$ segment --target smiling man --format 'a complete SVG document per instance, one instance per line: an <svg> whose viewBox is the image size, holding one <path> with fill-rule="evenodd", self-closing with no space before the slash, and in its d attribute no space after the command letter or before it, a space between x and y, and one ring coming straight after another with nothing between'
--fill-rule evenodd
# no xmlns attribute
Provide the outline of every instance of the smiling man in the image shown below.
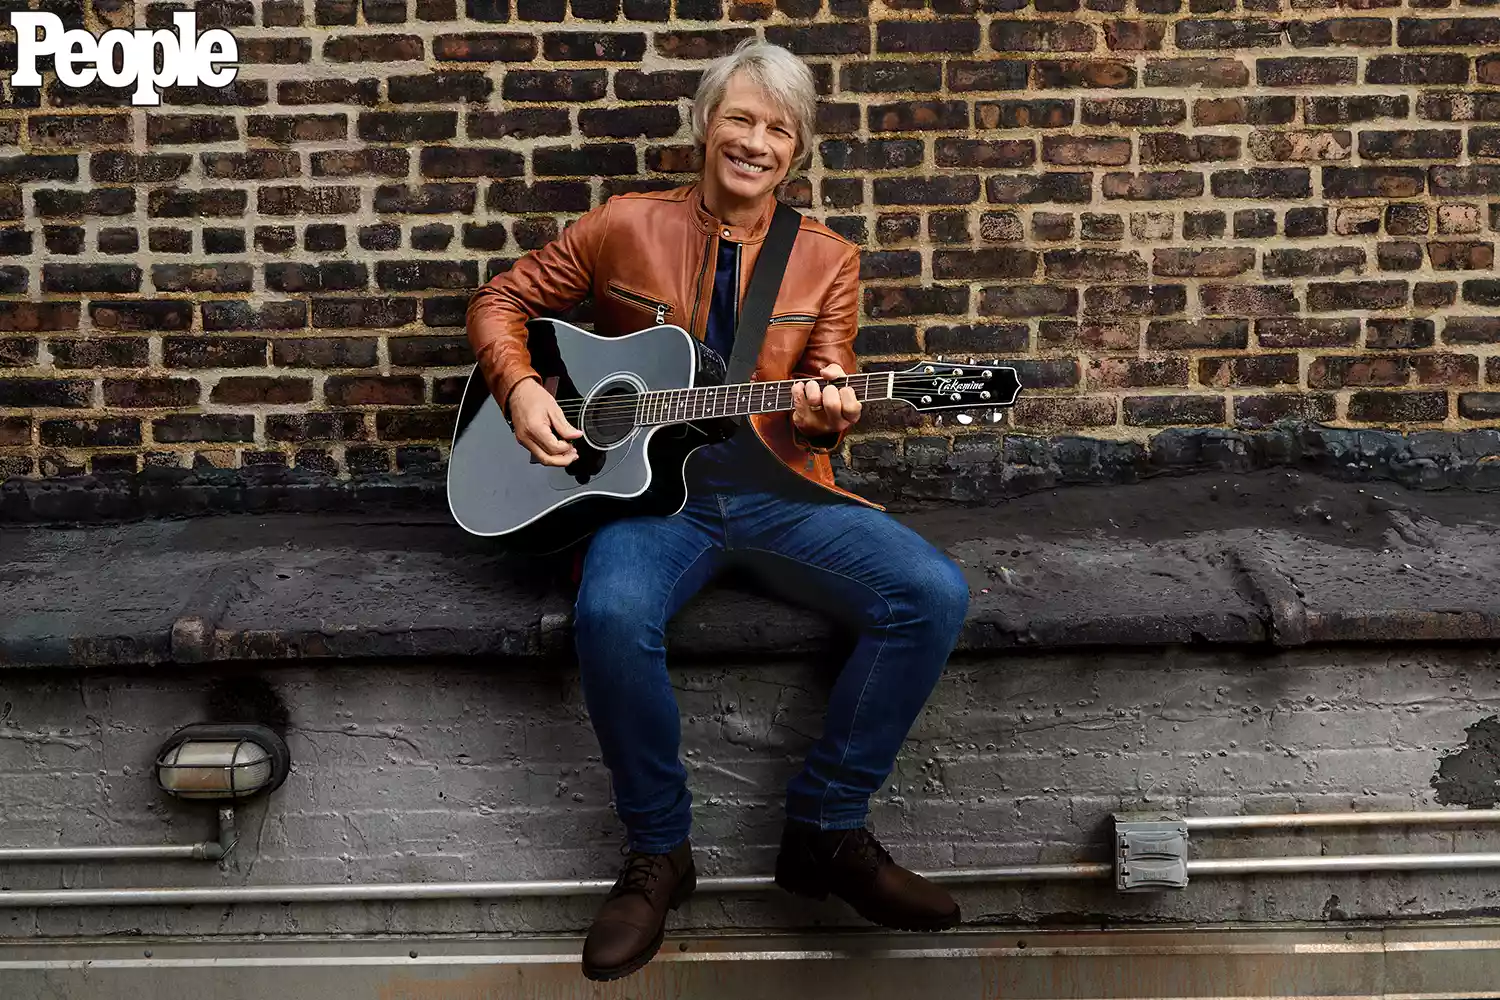
<svg viewBox="0 0 1500 1000"><path fill-rule="evenodd" d="M754 380L796 380L793 412L753 416L730 440L697 450L688 467L690 498L677 515L616 520L595 533L585 553L574 630L584 696L611 778L630 853L584 944L583 969L592 980L622 977L647 964L661 944L667 912L686 900L697 884L691 846L691 799L679 754L680 718L666 664L665 629L678 610L722 570L733 565L754 572L784 596L842 618L858 629L858 641L834 683L823 732L790 784L775 881L786 890L817 899L834 893L871 921L897 929L939 930L959 922L959 907L945 891L897 865L866 827L870 797L889 776L902 743L942 672L968 609L969 587L954 562L878 508L835 485L828 456L862 412L853 390L829 384L855 369L859 249L818 222L803 217L755 366ZM811 159L816 96L810 69L785 49L750 39L705 71L692 108L692 130L703 160L697 182L674 190L614 196L480 289L470 303L466 327L481 370L524 447L545 465L566 466L578 456L571 442L580 436L531 367L524 323L534 317L560 314L591 294L596 334L623 335L664 323L678 325L728 359L744 295L773 216L777 186Z"/></svg>

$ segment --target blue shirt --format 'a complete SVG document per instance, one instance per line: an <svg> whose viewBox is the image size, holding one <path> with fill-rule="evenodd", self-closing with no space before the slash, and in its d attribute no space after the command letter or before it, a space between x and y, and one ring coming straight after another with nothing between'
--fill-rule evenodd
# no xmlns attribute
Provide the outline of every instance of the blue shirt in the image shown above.
<svg viewBox="0 0 1500 1000"><path fill-rule="evenodd" d="M755 438L755 433L747 418L730 440L700 448L691 457L688 464L688 485L693 491L730 492L738 489L769 490L777 480L768 478L766 464L766 451ZM732 353L738 317L738 293L736 267L740 245L721 238L719 242L714 284L704 342L728 363Z"/></svg>

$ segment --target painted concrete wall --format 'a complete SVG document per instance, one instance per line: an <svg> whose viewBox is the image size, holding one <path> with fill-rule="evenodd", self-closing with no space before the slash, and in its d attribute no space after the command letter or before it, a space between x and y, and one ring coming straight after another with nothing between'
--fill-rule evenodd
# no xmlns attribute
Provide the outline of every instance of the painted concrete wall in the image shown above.
<svg viewBox="0 0 1500 1000"><path fill-rule="evenodd" d="M563 665L403 665L362 664L257 669L179 668L137 673L4 671L0 686L0 847L202 841L213 834L213 808L171 800L155 789L150 764L157 746L178 726L208 718L284 717L295 770L275 796L241 809L242 843L224 863L196 862L0 865L0 889L614 877L622 832L609 807L609 785L572 670ZM1491 805L1495 801L1500 652L1415 647L1307 650L1271 656L1184 650L954 660L874 808L873 826L900 859L917 868L1108 859L1109 814L1148 807L1194 814ZM828 677L800 663L675 664L702 874L768 874L781 825L781 792L819 726ZM960 891L968 920L981 923L1317 920L1476 914L1500 908L1500 878L1491 873L1197 879L1180 895L1120 896L1106 883L1011 886ZM113 933L452 931L578 932L588 924L596 898L512 902L30 910L0 909L0 937ZM1500 849L1500 833L1466 829L1195 836L1193 857ZM672 927L710 929L858 923L846 907L769 894L700 897L674 917Z"/></svg>

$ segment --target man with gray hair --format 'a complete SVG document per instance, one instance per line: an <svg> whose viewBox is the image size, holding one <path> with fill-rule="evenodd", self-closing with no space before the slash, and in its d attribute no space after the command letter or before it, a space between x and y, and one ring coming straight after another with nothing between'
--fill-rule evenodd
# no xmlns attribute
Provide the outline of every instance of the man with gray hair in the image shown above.
<svg viewBox="0 0 1500 1000"><path fill-rule="evenodd" d="M681 720L666 666L665 629L678 610L721 570L733 566L752 571L783 595L842 618L858 628L858 641L834 683L823 732L789 786L776 882L791 892L820 899L834 893L872 922L899 929L939 930L959 923L959 907L945 891L896 864L866 826L870 798L889 776L902 743L934 687L957 640L970 599L966 580L954 562L877 506L835 485L828 457L861 414L861 402L842 380L853 368L859 306L859 248L818 222L802 216L752 379L794 381L792 413L756 414L729 440L698 449L688 465L688 502L675 516L616 519L593 534L585 555L576 605L575 632L585 702L612 779L616 810L627 830L629 855L584 944L582 967L591 980L615 979L645 966L661 946L667 912L686 900L697 884L690 843L691 799L679 753ZM566 467L578 456L572 442L580 436L531 365L524 324L531 318L562 313L591 294L595 334L622 335L665 323L678 325L728 359L746 289L775 214L777 186L812 157L816 94L809 67L785 49L751 39L705 71L692 108L692 130L703 161L696 182L676 189L614 196L475 292L466 324L481 372L523 445L543 464Z"/></svg>

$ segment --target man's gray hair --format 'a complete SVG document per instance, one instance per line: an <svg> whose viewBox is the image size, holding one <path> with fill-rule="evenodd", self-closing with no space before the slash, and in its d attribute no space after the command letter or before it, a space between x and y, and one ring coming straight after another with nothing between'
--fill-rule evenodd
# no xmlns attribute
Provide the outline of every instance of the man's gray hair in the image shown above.
<svg viewBox="0 0 1500 1000"><path fill-rule="evenodd" d="M816 85L811 71L805 62L783 47L751 37L741 42L733 52L718 59L706 70L698 86L691 112L693 142L701 149L705 145L710 116L722 100L730 79L742 71L764 90L771 100L793 119L798 148L789 173L803 169L811 159L814 135L813 128L816 112Z"/></svg>

